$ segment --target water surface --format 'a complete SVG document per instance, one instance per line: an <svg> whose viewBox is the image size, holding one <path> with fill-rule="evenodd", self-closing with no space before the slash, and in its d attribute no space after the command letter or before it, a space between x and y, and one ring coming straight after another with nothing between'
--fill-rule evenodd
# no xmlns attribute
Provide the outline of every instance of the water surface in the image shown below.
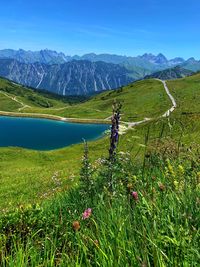
<svg viewBox="0 0 200 267"><path fill-rule="evenodd" d="M109 129L109 125L101 124L86 124L57 121L45 119L31 118L9 117L0 117L0 147L16 146L26 148L40 150L50 150L60 148L74 144L81 143L83 138L88 141L96 139L102 136L105 130Z"/></svg>

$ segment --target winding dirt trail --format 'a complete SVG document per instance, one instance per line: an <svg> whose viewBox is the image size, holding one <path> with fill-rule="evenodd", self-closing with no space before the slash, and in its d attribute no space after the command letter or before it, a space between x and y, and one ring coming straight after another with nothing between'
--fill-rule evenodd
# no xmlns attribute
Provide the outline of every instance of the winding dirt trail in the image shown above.
<svg viewBox="0 0 200 267"><path fill-rule="evenodd" d="M158 81L162 82L164 86L165 90L171 101L173 105L173 106L162 115L162 117L168 117L170 116L170 112L171 113L176 109L177 105L177 104L174 97L172 95L169 90L167 86L166 81L160 80L158 78Z"/></svg>
<svg viewBox="0 0 200 267"><path fill-rule="evenodd" d="M56 120L72 122L93 123L110 123L110 120L112 116L110 116L104 119L100 119L74 118L67 118L55 115L46 114L34 113L30 113L10 112L0 111L0 115L9 116L33 117L42 118L52 119ZM172 103L172 104L171 108L167 110L164 114L158 117L159 118L165 117L169 117L172 112L176 109L177 105L175 99L170 92L168 87L167 86L166 81L158 79L154 79L162 83L166 92ZM135 122L131 122L121 121L123 125L127 127L127 128L131 128L147 122L153 120L153 118L144 118L143 120ZM20 104L21 104L22 107L17 110L20 111L26 108L30 108L32 106L29 106L20 101L15 97L10 96L4 92L0 91L3 94L14 101ZM64 107L59 109L65 109L65 107ZM60 110L58 109L53 109L56 110Z"/></svg>
<svg viewBox="0 0 200 267"><path fill-rule="evenodd" d="M170 99L172 103L172 107L166 111L163 115L160 116L160 118L163 117L169 117L172 112L176 109L177 105L175 98L174 98L170 92L168 87L167 86L166 81L158 79L154 79L161 82L162 82L163 85L166 92L166 93ZM153 118L144 118L143 120L136 122L123 122L127 124L129 128L145 123L145 122L153 120Z"/></svg>
<svg viewBox="0 0 200 267"><path fill-rule="evenodd" d="M8 98L9 98L14 101L20 104L22 107L17 110L20 111L25 108L30 108L30 106L25 104L22 102L18 100L16 96L14 97L11 96L4 92L0 91L0 93L4 95Z"/></svg>

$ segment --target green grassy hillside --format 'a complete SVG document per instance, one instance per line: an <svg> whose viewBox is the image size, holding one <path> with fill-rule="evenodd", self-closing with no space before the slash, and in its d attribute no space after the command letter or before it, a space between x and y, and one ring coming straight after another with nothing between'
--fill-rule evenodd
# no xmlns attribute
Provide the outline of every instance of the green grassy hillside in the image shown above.
<svg viewBox="0 0 200 267"><path fill-rule="evenodd" d="M154 80L140 81L114 91L107 91L93 97L89 100L82 103L70 105L61 100L59 100L44 94L40 94L31 90L20 87L2 79L0 79L0 111L9 111L23 113L37 113L55 115L67 118L72 118L105 119L111 115L111 110L112 104L115 99L122 103L122 120L127 121L137 121L145 118L146 117L156 117L166 111L171 104L165 92L162 84L158 81ZM16 100L22 103L20 105Z"/></svg>
<svg viewBox="0 0 200 267"><path fill-rule="evenodd" d="M0 79L0 110L3 111L14 111L18 112L21 107L22 109L23 105L23 104L29 106L35 107L36 108L40 107L41 108L58 107L62 107L66 104L61 100L57 100L56 97L49 95L51 94L45 93L38 93L38 92L31 89L17 84L5 79L1 78ZM21 102L22 104L18 103Z"/></svg>
<svg viewBox="0 0 200 267"><path fill-rule="evenodd" d="M1 94L0 103L6 109L7 105L12 105L12 111L19 112L29 111L76 117L105 118L111 114L111 106L114 99L119 99L123 103L122 120L135 121L149 116L155 119L127 130L120 138L117 157L111 164L104 159L108 156L109 136L89 143L89 159L91 164L85 166L80 173L84 145L80 144L57 150L45 152L28 150L20 148L0 148L0 258L1 266L31 266L110 266L199 266L200 259L199 250L199 210L200 176L199 159L200 125L199 121L200 109L199 103L200 97L200 73L187 78L167 82L170 91L175 98L178 106L168 119L159 117L172 105L165 92L161 82L154 80L141 81L113 92L105 92L92 98L87 102L70 106L62 101L53 99L53 107L45 108L34 104L24 96L17 96L17 100L22 101L31 106L20 110L16 101L12 99L15 95L11 91L6 93L11 97ZM51 101L45 95L45 101ZM59 106L60 110L53 109Z"/></svg>
<svg viewBox="0 0 200 267"><path fill-rule="evenodd" d="M138 82L114 91L108 91L93 97L86 102L72 105L54 97L46 94L41 94L30 89L19 86L1 78L0 81L0 110L20 113L29 112L47 114L51 114L60 116L82 118L105 119L111 115L112 105L113 101L118 99L122 104L122 120L135 121L149 117L157 117L166 111L171 105L170 101L164 90L163 85L159 81L151 80ZM11 206L28 201L35 201L40 196L47 193L51 195L55 186L51 179L55 172L59 172L59 178L65 186L69 183L69 177L79 173L82 150L82 145L75 146L50 152L39 152L16 148L8 148L0 149L1 189L0 198L0 206L6 207L7 205ZM103 139L91 143L92 157L94 160L106 153L109 141L107 137ZM44 103L48 103L50 107L40 107Z"/></svg>
<svg viewBox="0 0 200 267"><path fill-rule="evenodd" d="M174 96L177 102L177 108L172 115L172 119L176 120L179 125L181 126L182 130L183 139L189 143L200 143L200 104L199 106L200 100L200 73L199 73L192 76L185 78L177 80L169 81L167 83L170 90Z"/></svg>
<svg viewBox="0 0 200 267"><path fill-rule="evenodd" d="M143 119L146 117L155 117L163 113L167 110L170 105L170 102L164 90L163 85L159 81L153 80L146 81L140 81L114 91L108 91L97 96L86 102L82 104L77 106L75 110L69 111L67 110L63 112L63 115L67 117L68 115L73 116L77 116L78 113L77 110L80 110L82 115L90 117L98 116L98 118L104 118L110 115L110 112L113 101L115 100L119 101L122 105L122 121L137 121ZM88 114L84 114L86 109Z"/></svg>
<svg viewBox="0 0 200 267"><path fill-rule="evenodd" d="M39 202L53 195L61 190L64 191L71 185L76 183L79 174L81 163L80 165L83 152L83 144L79 145L76 145L54 151L44 152L35 151L19 148L0 148L0 204L0 208L10 209L14 206L27 203ZM100 157L107 154L106 152L108 148L108 142L104 138L90 144L90 149L93 151L91 156L94 161ZM57 179L61 182L58 187L52 177L56 175Z"/></svg>
<svg viewBox="0 0 200 267"><path fill-rule="evenodd" d="M59 172L59 178L64 184L68 184L70 177L79 173L81 157L82 144L49 152L39 152L16 148L8 148L0 149L0 157L1 197L0 206L5 207L10 203L10 205L38 200L38 196L47 193L51 195L54 184L51 179L55 172ZM139 126L126 132L120 139L119 149L125 151L131 149L131 155L140 159L145 150L143 145L146 141L144 136L149 132L148 141L152 147L156 147L156 140L162 133L162 137L163 142L172 146L180 139L188 144L195 142L200 141L199 105L200 85L200 73L187 78L167 82L168 85L178 104L177 109L171 114L170 119L160 119ZM23 89L23 96L16 96L18 100L23 101L32 106L32 111L52 112L53 114L77 116L80 114L80 117L105 118L111 116L111 106L114 99L120 100L123 104L122 117L123 120L136 121L145 117L156 117L162 115L171 105L170 101L164 90L162 83L152 80L145 80L130 85L116 91L105 92L92 98L84 103L70 106L62 101L34 93L45 100L54 104L53 108L40 108L27 99L27 89ZM108 137L90 143L92 160L94 161L103 155L106 155L109 142ZM18 111L18 103L0 94L0 106L3 104L6 111L11 100L12 111ZM14 97L13 90L19 87L14 85L13 89L9 91L10 96ZM65 108L62 110L53 110L55 106ZM10 83L6 81L6 85L9 89ZM1 85L4 89L5 93L5 87ZM26 111L30 110L27 107Z"/></svg>

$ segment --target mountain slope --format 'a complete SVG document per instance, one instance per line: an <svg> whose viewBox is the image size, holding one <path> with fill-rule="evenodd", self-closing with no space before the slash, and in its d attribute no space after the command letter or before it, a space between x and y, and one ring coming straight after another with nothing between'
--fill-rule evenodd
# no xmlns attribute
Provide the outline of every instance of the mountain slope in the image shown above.
<svg viewBox="0 0 200 267"><path fill-rule="evenodd" d="M181 64L182 67L186 69L188 69L195 72L200 70L200 59L199 61L194 59L195 58L189 58L188 60Z"/></svg>
<svg viewBox="0 0 200 267"><path fill-rule="evenodd" d="M200 100L200 72L191 76L176 80L167 81L170 90L174 96L177 100L178 107L176 111L175 110L175 114L185 118L189 121L189 118L197 122L191 124L190 128L191 127L192 127L198 122L199 127L200 125L200 104L199 106ZM198 131L192 133L198 135Z"/></svg>
<svg viewBox="0 0 200 267"><path fill-rule="evenodd" d="M64 97L49 93L42 90L38 90L30 88L25 87L21 85L0 77L0 111L8 111L22 112L28 108L36 108L34 109L42 108L46 109L53 108L51 109L58 108L62 108L72 104L76 102L80 102L85 99L81 97Z"/></svg>
<svg viewBox="0 0 200 267"><path fill-rule="evenodd" d="M70 118L103 119L107 119L111 114L111 107L114 100L119 100L122 104L122 119L125 121L137 121L145 118L146 117L158 117L172 105L165 91L162 83L154 79L148 79L136 82L120 88L116 90L107 91L94 96L88 100L81 103L74 103L70 102L66 99L59 99L46 93L39 92L13 83L4 79L0 79L0 110L10 111L11 103L13 103L12 111L22 113L35 113L60 116L66 118ZM200 72L191 76L170 81L166 81L171 92L178 104L176 111L172 115L179 112L183 106L183 102L186 103L182 112L190 112L190 115L194 111L200 114L199 106L198 104L200 100ZM12 99L17 97L18 102L23 102L26 107L19 111L19 105ZM4 94L8 94L9 98ZM3 105L5 109L1 109Z"/></svg>
<svg viewBox="0 0 200 267"><path fill-rule="evenodd" d="M183 77L189 76L193 74L193 72L189 70L187 70L179 66L175 66L177 67L167 69L145 76L145 79L153 78L157 78L163 80L168 80L180 78L185 78Z"/></svg>
<svg viewBox="0 0 200 267"><path fill-rule="evenodd" d="M78 120L79 118L86 119L98 119L105 120L111 116L111 109L113 101L117 100L122 103L122 119L125 121L138 121L150 116L151 117L156 117L165 112L170 107L171 103L165 91L161 82L154 80L147 80L141 81L120 88L116 90L107 91L92 97L88 101L71 105L62 101L51 99L47 96L41 95L41 105L40 102L40 94L29 89L22 88L9 82L9 85L5 84L0 87L0 103L5 103L1 100L2 94L1 92L9 94L12 102L14 97L17 97L17 100L24 103L25 107L22 106L10 109L11 104L8 105L6 110L6 105L4 104L4 109L1 109L1 104L0 105L0 110L17 112L23 115L23 113L36 114L41 114L49 116L54 115L63 118L74 118ZM38 99L38 101L30 101L34 98ZM3 83L1 78L0 86ZM4 99L5 95L3 95Z"/></svg>
<svg viewBox="0 0 200 267"><path fill-rule="evenodd" d="M102 62L78 61L73 61L62 64L56 64L50 65L38 63L29 64L23 63L10 59L0 59L0 76L4 77L24 85L47 90L62 95L86 95L105 90L117 88L133 81L133 78L128 76L129 72L127 69L121 66L114 64Z"/></svg>
<svg viewBox="0 0 200 267"><path fill-rule="evenodd" d="M144 78L145 76L157 71L163 70L167 68L172 68L175 66L180 65L184 68L192 71L196 71L200 70L200 61L196 60L193 58L186 60L180 57L177 57L172 59L168 59L162 54L154 55L150 53L146 53L140 56L136 56L134 57L130 56L126 56L111 54L99 54L91 53L80 56L77 55L73 56L67 56L63 53L58 53L58 52L46 49L38 51L26 51L22 49L16 50L9 49L0 50L0 59L14 59L22 63L33 64L31 63L50 64L61 64L75 60L81 60L93 62L97 62L102 61L108 63L118 64L128 69L130 77L135 80Z"/></svg>

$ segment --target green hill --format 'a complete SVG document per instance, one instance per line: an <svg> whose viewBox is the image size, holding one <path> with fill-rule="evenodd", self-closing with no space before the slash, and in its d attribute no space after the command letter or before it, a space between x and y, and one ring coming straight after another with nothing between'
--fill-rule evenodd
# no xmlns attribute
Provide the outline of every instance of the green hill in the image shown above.
<svg viewBox="0 0 200 267"><path fill-rule="evenodd" d="M41 90L37 90L33 88L27 87L21 85L0 77L0 111L8 111L22 112L22 110L31 107L36 109L38 108L42 108L46 109L51 108L60 108L64 107L68 104L69 105L73 103L80 102L88 98L85 97L80 97L76 96L68 97L64 97L45 91Z"/></svg>
<svg viewBox="0 0 200 267"><path fill-rule="evenodd" d="M96 95L89 100L79 104L72 103L73 98L70 103L70 98L58 99L46 93L39 93L37 92L12 83L3 79L0 79L0 111L22 113L47 114L47 116L52 115L68 118L99 119L105 119L111 115L111 110L112 104L115 99L122 103L122 119L125 121L130 121L144 119L144 117L155 117L164 112L170 106L170 102L164 90L162 83L155 80L142 81L131 84L128 86L119 88L118 90L109 91Z"/></svg>
<svg viewBox="0 0 200 267"><path fill-rule="evenodd" d="M199 97L200 73L186 78L167 82L169 88L176 100L178 105L177 109L172 113L169 119L157 119L172 105L165 91L162 82L155 80L148 80L140 81L114 91L107 91L93 97L89 100L83 103L73 104L65 103L65 101L45 94L41 94L12 83L1 79L0 94L0 110L10 111L32 116L30 113L52 115L75 118L78 120L85 119L101 119L103 122L110 121L111 111L113 100L119 100L122 104L122 120L131 122L142 120L147 117L155 120L127 131L120 139L120 149L125 150L129 147L127 140L132 140L132 156L139 150L139 159L145 150L142 146L145 141L144 136L149 130L149 142L154 147L155 141L160 136L161 128L164 142L170 143L168 139L177 141L181 138L185 142L189 144L195 141L200 141L199 133L200 129L199 116L200 112L199 101ZM57 171L60 173L60 178L64 183L68 184L68 177L75 175L79 172L82 152L82 144L57 150L48 152L29 151L29 150L18 148L0 148L0 155L1 160L0 164L2 181L1 182L1 195L0 205L5 206L9 203L16 203L31 201L38 198L38 196L52 188L51 176ZM106 153L109 142L108 137L90 143L90 148L92 152L92 161ZM51 103L52 107L42 107L34 101L30 100L29 96L33 96L44 101L44 103ZM22 105L12 99L13 97L29 106L22 109ZM13 175L16 179L13 185ZM29 182L31 178L32 183Z"/></svg>
<svg viewBox="0 0 200 267"><path fill-rule="evenodd" d="M8 88L5 95L5 86L1 86L0 103L5 113L12 104L12 114L27 112L26 116L34 114L50 114L56 116L74 117L79 120L85 118L106 120L110 116L113 100L118 99L123 103L122 120L131 122L150 117L150 121L127 130L119 139L117 158L111 162L107 161L109 144L109 135L89 143L89 164L85 153L83 165L83 144L75 145L58 150L43 152L17 148L0 148L0 247L1 251L0 260L2 266L140 266L198 266L200 261L199 250L199 182L200 174L199 153L200 131L200 73L186 78L166 82L178 105L168 118L162 116L172 105L161 82L153 79L141 81L115 91L109 91L93 97L88 101L71 105L60 100L30 91L28 94L35 94L46 103L51 102L53 106L45 107L30 101L27 97L27 89L20 96L15 86L11 91L11 84L7 84ZM22 106L30 105L21 109L17 104Z"/></svg>
<svg viewBox="0 0 200 267"><path fill-rule="evenodd" d="M200 73L195 74L189 77L177 80L169 81L167 83L170 90L177 102L177 108L172 115L172 119L174 119L180 127L180 134L182 134L182 139L188 142L187 143L192 145L199 144L200 140L200 104L199 106L200 100Z"/></svg>
<svg viewBox="0 0 200 267"><path fill-rule="evenodd" d="M122 104L122 119L126 121L135 121L142 120L146 117L156 118L167 110L172 105L164 90L162 83L155 80L141 81L119 89L115 91L107 91L93 97L89 100L83 103L73 104L65 103L66 99L57 99L53 96L36 92L31 89L22 87L7 80L0 79L0 110L7 112L2 114L12 115L19 114L29 116L40 114L37 116L47 116L52 115L56 116L77 118L77 120L92 119L96 120L100 119L104 122L110 122L110 117L112 114L112 105L114 100L119 100ZM80 161L82 154L82 144L49 152L43 152L31 151L19 148L0 148L0 158L2 158L0 163L2 182L0 198L0 205L6 206L9 203L17 203L35 200L46 191L51 191L53 186L51 178L57 170L60 174L60 179L66 184L70 183L66 177L78 174L80 167ZM94 142L90 144L92 152L93 161L106 153L108 145L108 137ZM45 107L38 104L39 101L34 101L31 99L39 99L46 103L50 103L52 107ZM13 175L16 179L13 185Z"/></svg>

